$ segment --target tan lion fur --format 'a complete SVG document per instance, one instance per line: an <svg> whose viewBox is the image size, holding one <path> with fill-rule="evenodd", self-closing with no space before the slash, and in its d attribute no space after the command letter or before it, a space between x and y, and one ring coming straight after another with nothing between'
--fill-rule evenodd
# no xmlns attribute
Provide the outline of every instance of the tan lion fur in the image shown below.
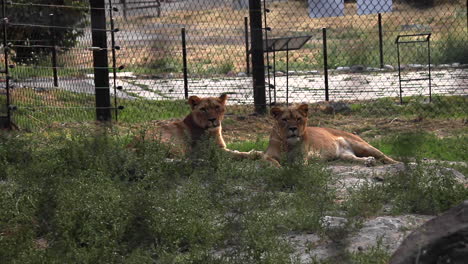
<svg viewBox="0 0 468 264"><path fill-rule="evenodd" d="M338 159L359 162L369 165L373 165L376 159L384 163L395 163L397 162L384 154L366 142L358 136L347 132L329 128L315 127L307 127L308 115L308 104L302 104L295 107L275 107L271 108L270 112L275 121L272 131L270 135L269 145L265 153L265 159L273 159L279 163L284 157L290 159L302 155L306 160L313 157L317 157L321 159L328 160Z"/></svg>
<svg viewBox="0 0 468 264"><path fill-rule="evenodd" d="M232 154L236 157L253 159L261 156L262 154L256 151L242 152L227 149L226 144L222 135L222 123L226 109L227 94L224 94L219 97L209 97L201 98L197 96L189 96L188 103L191 108L191 112L182 120L175 121L154 127L143 132L131 145L135 147L135 143L144 140L156 140L161 142L166 145L170 146L172 154L186 154L190 153L200 140L205 139L211 141L222 149Z"/></svg>

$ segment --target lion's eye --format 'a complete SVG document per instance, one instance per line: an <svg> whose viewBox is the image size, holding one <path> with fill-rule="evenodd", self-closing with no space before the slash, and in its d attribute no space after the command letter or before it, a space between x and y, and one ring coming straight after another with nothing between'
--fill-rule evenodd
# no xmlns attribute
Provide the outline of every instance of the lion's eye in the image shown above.
<svg viewBox="0 0 468 264"><path fill-rule="evenodd" d="M301 121L302 120L299 116L299 118L297 118L297 121Z"/></svg>
<svg viewBox="0 0 468 264"><path fill-rule="evenodd" d="M282 121L287 122L289 120L287 118L283 118Z"/></svg>
<svg viewBox="0 0 468 264"><path fill-rule="evenodd" d="M206 108L200 108L200 111L205 112L207 111Z"/></svg>

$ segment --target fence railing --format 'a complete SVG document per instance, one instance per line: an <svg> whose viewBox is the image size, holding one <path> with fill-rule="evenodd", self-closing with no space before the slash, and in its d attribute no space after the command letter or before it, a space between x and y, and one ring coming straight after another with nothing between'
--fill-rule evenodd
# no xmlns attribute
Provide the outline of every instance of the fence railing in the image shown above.
<svg viewBox="0 0 468 264"><path fill-rule="evenodd" d="M437 108L456 102L458 107L454 116L466 115L466 104L468 69L468 36L467 5L465 1L397 1L385 0L369 5L361 1L335 1L333 5L326 1L261 0L179 0L175 1L131 0L96 0L60 3L54 1L4 0L3 28L7 31L2 33L4 67L0 85L0 118L11 119L22 127L29 127L80 121L116 119L122 122L143 122L147 120L182 116L188 111L184 101L188 95L212 96L229 92L231 111L241 113L255 111L263 113L270 104L303 102L342 101L352 106L357 102L387 109L389 113L411 103L421 107L443 101ZM405 44L398 49L395 41L400 35L430 34L430 64L426 46ZM278 49L267 49L268 39L296 39L300 36L309 36L299 49ZM284 42L284 47L295 44ZM407 79L416 80L411 82L400 81Z"/></svg>

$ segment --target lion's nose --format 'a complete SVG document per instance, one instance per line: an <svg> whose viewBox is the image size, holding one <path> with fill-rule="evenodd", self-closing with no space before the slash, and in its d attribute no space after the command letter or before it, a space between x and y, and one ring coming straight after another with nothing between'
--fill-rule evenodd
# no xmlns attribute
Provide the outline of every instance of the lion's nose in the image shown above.
<svg viewBox="0 0 468 264"><path fill-rule="evenodd" d="M208 119L209 121L214 123L216 120L216 118L210 118Z"/></svg>
<svg viewBox="0 0 468 264"><path fill-rule="evenodd" d="M288 129L292 131L290 132L295 132L297 129L297 127L291 127Z"/></svg>

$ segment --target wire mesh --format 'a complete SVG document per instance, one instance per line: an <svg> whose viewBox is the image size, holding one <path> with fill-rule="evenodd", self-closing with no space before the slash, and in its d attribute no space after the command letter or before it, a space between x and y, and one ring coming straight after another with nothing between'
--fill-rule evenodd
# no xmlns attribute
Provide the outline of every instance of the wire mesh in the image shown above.
<svg viewBox="0 0 468 264"><path fill-rule="evenodd" d="M382 1L264 0L261 6L264 28L261 32L264 39L303 36L312 36L299 50L268 52L264 53L267 103L321 103L327 99L345 104L347 109L389 115L405 113L418 114L422 111L449 116L466 116L468 87L468 38L467 5L465 1L424 0ZM106 0L108 55L113 109L118 109L118 120L122 122L141 122L154 119L179 117L187 113L186 95L216 96L222 93L230 93L229 112L252 113L254 100L252 68L250 57L249 0ZM17 109L13 115L16 122L24 126L49 124L55 122L91 121L95 119L95 90L110 87L94 87L93 60L92 33L88 1L16 0L7 2L8 41L12 62L12 103ZM400 35L431 33L429 62L428 47L419 43L406 43L397 50L396 38ZM183 28L185 32L187 80L184 84L184 65L182 43ZM4 101L4 89L0 85L0 100ZM1 102L0 111L5 112L6 104ZM54 49L57 53L55 63L51 54ZM32 15L20 15L26 8ZM324 49L324 32L328 48ZM429 77L430 83L431 102L429 102ZM55 21L48 15L55 14ZM54 69L57 77L54 81Z"/></svg>

